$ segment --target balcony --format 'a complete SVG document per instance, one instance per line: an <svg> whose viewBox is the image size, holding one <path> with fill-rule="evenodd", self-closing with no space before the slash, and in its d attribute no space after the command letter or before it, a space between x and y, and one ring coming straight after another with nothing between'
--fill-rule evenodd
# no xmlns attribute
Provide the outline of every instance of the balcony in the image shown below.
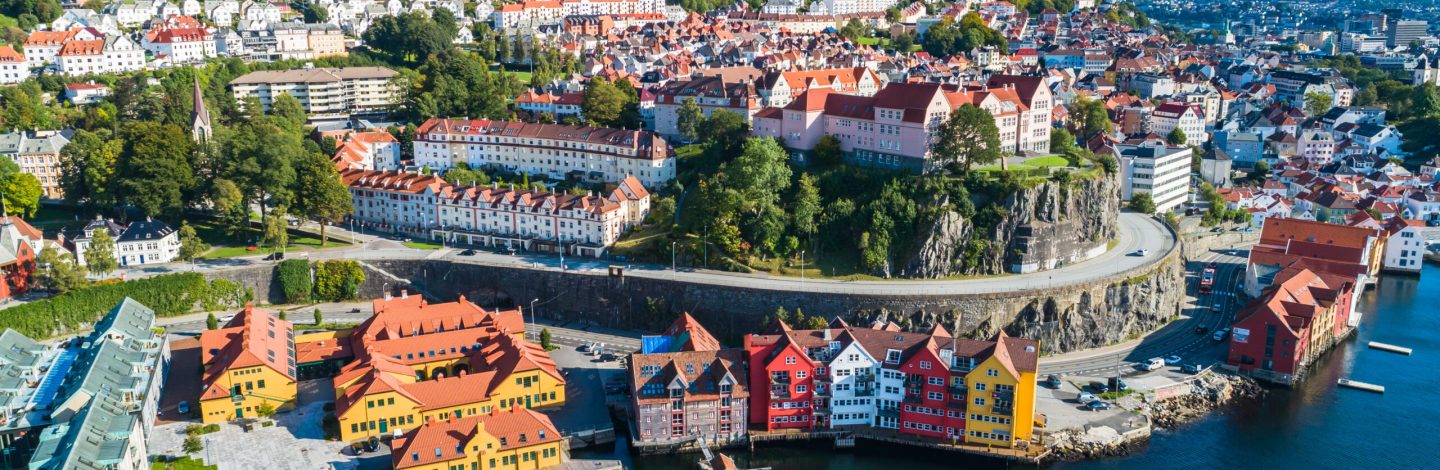
<svg viewBox="0 0 1440 470"><path fill-rule="evenodd" d="M827 388L818 388L814 391L814 395L818 397L829 397L833 394L830 388L826 387Z"/></svg>
<svg viewBox="0 0 1440 470"><path fill-rule="evenodd" d="M882 408L877 411L877 415L883 417L898 418L899 414L899 410L894 408Z"/></svg>
<svg viewBox="0 0 1440 470"><path fill-rule="evenodd" d="M993 398L996 400L1012 400L1014 395L1014 391L998 391L993 393Z"/></svg>
<svg viewBox="0 0 1440 470"><path fill-rule="evenodd" d="M947 391L952 394L958 393L963 394L967 393L967 387L962 383L960 384L952 384L947 387Z"/></svg>
<svg viewBox="0 0 1440 470"><path fill-rule="evenodd" d="M787 373L785 374L775 374L771 375L771 383L779 383L786 384L791 383L791 376Z"/></svg>
<svg viewBox="0 0 1440 470"><path fill-rule="evenodd" d="M872 385L867 386L858 386L853 389L853 395L857 397L869 397L874 396L876 387Z"/></svg>
<svg viewBox="0 0 1440 470"><path fill-rule="evenodd" d="M782 390L772 389L770 392L770 398L773 400L789 400L791 397L791 393L787 390Z"/></svg>
<svg viewBox="0 0 1440 470"><path fill-rule="evenodd" d="M907 403L918 404L923 403L923 398L918 395L906 395L902 400Z"/></svg>
<svg viewBox="0 0 1440 470"><path fill-rule="evenodd" d="M963 410L967 408L967 402L963 401L947 401L946 406L947 408Z"/></svg>
<svg viewBox="0 0 1440 470"><path fill-rule="evenodd" d="M1013 416L1013 407L991 407L990 413L994 415L1007 416Z"/></svg>

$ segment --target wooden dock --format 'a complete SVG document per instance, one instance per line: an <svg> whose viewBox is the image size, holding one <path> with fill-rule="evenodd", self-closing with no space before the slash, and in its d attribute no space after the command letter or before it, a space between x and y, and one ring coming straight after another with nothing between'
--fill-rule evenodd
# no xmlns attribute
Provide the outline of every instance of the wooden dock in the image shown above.
<svg viewBox="0 0 1440 470"><path fill-rule="evenodd" d="M1337 381L1338 385L1365 391L1383 394L1386 391L1384 386L1342 378Z"/></svg>
<svg viewBox="0 0 1440 470"><path fill-rule="evenodd" d="M1368 344L1369 348L1405 355L1409 356L1413 352L1411 348L1403 347L1374 341L1370 341Z"/></svg>

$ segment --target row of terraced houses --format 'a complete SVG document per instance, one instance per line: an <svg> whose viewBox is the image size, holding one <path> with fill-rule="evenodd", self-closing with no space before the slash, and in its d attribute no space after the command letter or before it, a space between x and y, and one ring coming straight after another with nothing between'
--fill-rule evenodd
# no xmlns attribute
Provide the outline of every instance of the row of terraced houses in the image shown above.
<svg viewBox="0 0 1440 470"><path fill-rule="evenodd" d="M631 418L637 431L634 444L640 448L668 448L699 438L710 445L722 445L745 438L748 432L809 431L884 429L941 443L962 443L1005 448L1029 446L1039 417L1035 411L1036 366L1039 353L1036 341L999 334L987 340L960 339L938 324L925 332L906 332L893 323L856 327L837 318L824 328L799 330L777 321L761 334L746 335L741 349L725 349L688 313L661 335L646 337L641 352L631 356Z"/></svg>

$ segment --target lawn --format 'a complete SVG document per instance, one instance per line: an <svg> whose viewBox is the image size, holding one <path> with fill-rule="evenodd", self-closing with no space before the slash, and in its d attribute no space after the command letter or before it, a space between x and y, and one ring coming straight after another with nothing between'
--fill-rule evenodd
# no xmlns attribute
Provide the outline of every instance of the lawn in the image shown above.
<svg viewBox="0 0 1440 470"><path fill-rule="evenodd" d="M425 240L413 240L411 241L402 242L405 246L413 249L426 250L434 250L444 248L443 244Z"/></svg>
<svg viewBox="0 0 1440 470"><path fill-rule="evenodd" d="M532 74L529 70L505 70L498 66L491 66L491 72L504 72L514 76L519 83L529 85Z"/></svg>
<svg viewBox="0 0 1440 470"><path fill-rule="evenodd" d="M1034 167L1065 167L1069 166L1069 162L1066 158L1059 156L1047 156L1029 159L1024 161L1022 164Z"/></svg>
<svg viewBox="0 0 1440 470"><path fill-rule="evenodd" d="M167 463L156 462L152 462L151 469L154 470L215 470L219 467L215 465L205 465L202 460L195 459L189 456L185 456L175 461Z"/></svg>
<svg viewBox="0 0 1440 470"><path fill-rule="evenodd" d="M211 221L196 221L192 224L197 234L203 241L212 246L211 250L203 255L203 258L212 259L233 257L268 253L269 249L259 248L250 251L246 242L254 243L259 239L260 231L253 227L246 229L239 237L228 234L225 229ZM320 248L321 243L318 238L305 235L300 235L292 231L285 251L301 251ZM326 244L325 248L343 247L349 244L331 238Z"/></svg>
<svg viewBox="0 0 1440 470"><path fill-rule="evenodd" d="M654 255L657 248L656 244L665 239L665 236L669 233L665 224L651 224L632 231L613 245L610 251L612 255L623 256L632 260L642 260L647 259L646 255Z"/></svg>

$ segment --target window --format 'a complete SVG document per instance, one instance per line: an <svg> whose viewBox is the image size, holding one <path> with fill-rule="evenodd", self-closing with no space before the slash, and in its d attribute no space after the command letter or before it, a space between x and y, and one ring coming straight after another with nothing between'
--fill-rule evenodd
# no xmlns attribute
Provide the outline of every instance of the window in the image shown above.
<svg viewBox="0 0 1440 470"><path fill-rule="evenodd" d="M785 364L790 365L796 364L796 358L793 356L787 356L785 359Z"/></svg>
<svg viewBox="0 0 1440 470"><path fill-rule="evenodd" d="M986 389L986 385L987 384L979 382L975 383L975 389L978 391L985 391Z"/></svg>

